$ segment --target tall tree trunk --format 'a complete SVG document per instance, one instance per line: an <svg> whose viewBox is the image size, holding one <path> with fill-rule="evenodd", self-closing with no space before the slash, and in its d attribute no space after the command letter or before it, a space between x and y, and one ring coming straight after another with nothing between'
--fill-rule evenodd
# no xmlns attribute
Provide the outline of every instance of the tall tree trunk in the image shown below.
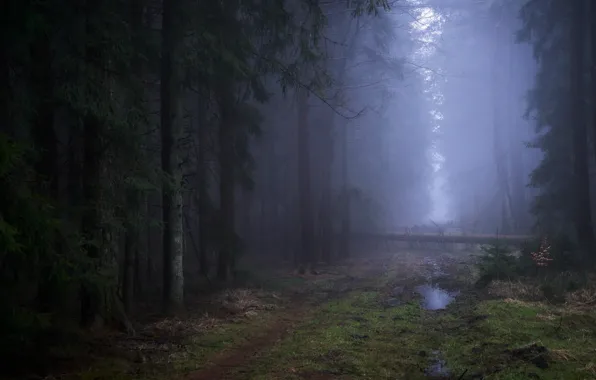
<svg viewBox="0 0 596 380"><path fill-rule="evenodd" d="M40 190L54 200L58 202L58 175L57 171L58 153L58 144L54 122L54 104L52 58L51 43L49 35L45 34L35 41L31 50L33 67L32 80L37 98L36 115L33 127L33 135L35 146L40 155L37 159L36 170L40 177ZM41 311L47 312L51 310L52 301L55 293L54 283L52 279L50 265L41 268L42 275L38 287L38 306ZM61 243L55 235L54 249L58 253L62 251Z"/></svg>
<svg viewBox="0 0 596 380"><path fill-rule="evenodd" d="M310 128L308 117L308 94L306 89L299 89L297 94L298 98L298 177L300 217L300 225L301 233L299 257L300 268L300 272L303 273L310 267L314 266L313 243L314 232L311 187Z"/></svg>
<svg viewBox="0 0 596 380"><path fill-rule="evenodd" d="M197 167L198 205L198 221L199 239L198 243L199 257L199 270L202 275L206 276L209 271L209 265L207 261L207 254L209 241L208 230L208 222L210 218L209 211L209 206L210 202L208 192L208 186L209 182L207 176L208 170L207 151L209 135L207 120L206 94L199 94L198 102L199 112L198 138Z"/></svg>
<svg viewBox="0 0 596 380"><path fill-rule="evenodd" d="M332 260L333 239L332 190L332 171L334 152L334 143L333 138L335 114L333 109L329 109L329 120L322 125L323 129L321 132L323 134L322 139L323 147L321 152L319 164L321 175L320 179L321 183L321 197L319 207L319 233L318 240L320 253L320 257L324 263L330 264Z"/></svg>
<svg viewBox="0 0 596 380"><path fill-rule="evenodd" d="M145 285L147 282L145 269L147 264L149 246L146 245L145 233L146 235L145 225L138 225L138 248L135 256L134 265L134 298L139 299L144 297L146 293L145 289ZM146 212L146 194L141 198L140 207L140 220L137 222L146 221L149 216Z"/></svg>
<svg viewBox="0 0 596 380"><path fill-rule="evenodd" d="M498 193L500 193L501 207L501 221L500 230L504 233L510 233L512 228L512 205L508 171L507 169L505 152L503 148L503 135L509 126L508 110L504 106L504 102L507 92L509 61L511 58L511 52L500 25L502 21L494 27L495 31L494 36L495 46L493 64L493 130L494 156L496 167ZM505 60L505 67L501 64Z"/></svg>
<svg viewBox="0 0 596 380"><path fill-rule="evenodd" d="M138 269L139 256L140 227L139 224L140 219L141 199L140 190L134 187L134 185L127 185L130 187L126 191L126 210L125 233L124 272L122 290L124 307L125 313L130 313L134 302L136 270ZM134 53L131 64L137 73L143 73L143 62L139 53L142 48L142 39L143 15L144 9L142 0L131 0L130 16L133 38L133 44L137 52ZM133 105L138 105L143 103L142 87L137 89L133 89L131 98ZM135 132L141 132L140 125L133 126Z"/></svg>
<svg viewBox="0 0 596 380"><path fill-rule="evenodd" d="M596 158L596 106L594 106L596 103L596 2L589 2L590 12L590 19L589 17L590 22L591 54L590 60L591 76L591 89L592 105L591 109L592 115L592 134L593 152Z"/></svg>
<svg viewBox="0 0 596 380"><path fill-rule="evenodd" d="M589 244L593 242L594 236L592 221L589 177L587 121L585 111L585 90L583 78L585 67L585 39L586 30L585 26L587 21L585 16L586 4L583 0L573 2L573 17L571 21L570 39L571 55L570 90L571 94L570 98L571 102L570 117L572 121L573 131L574 163L574 171L576 190L576 201L575 225L578 239L581 244Z"/></svg>
<svg viewBox="0 0 596 380"><path fill-rule="evenodd" d="M341 229L339 243L339 254L342 258L346 258L350 256L351 215L351 203L350 194L348 148L348 126L346 122L340 133L341 145L341 188L340 203ZM354 59L357 51L355 49L361 29L360 17L356 22L354 35L346 53L346 57L342 64L339 79L339 84L343 83L347 70L346 70L348 62ZM351 25L352 19L349 19L349 25ZM347 38L343 43L347 42Z"/></svg>
<svg viewBox="0 0 596 380"><path fill-rule="evenodd" d="M351 215L351 203L349 190L350 184L349 174L348 149L348 127L347 125L342 128L341 135L341 141L342 145L341 152L341 176L342 190L340 198L341 200L341 222L340 245L339 249L341 257L346 258L350 256Z"/></svg>
<svg viewBox="0 0 596 380"><path fill-rule="evenodd" d="M151 194L147 194L146 204L146 208L147 218L145 225L146 233L145 239L147 248L146 257L146 272L145 277L148 291L155 290L155 281L154 274L155 260L153 256L155 254L155 250L151 248L154 246L152 241L153 231L152 221L154 217L152 210L152 204L153 194L149 193Z"/></svg>
<svg viewBox="0 0 596 380"><path fill-rule="evenodd" d="M83 163L82 194L85 204L81 222L82 235L86 241L83 246L87 255L94 265L98 265L100 257L100 247L102 239L100 210L100 175L102 148L101 143L101 129L99 121L93 116L86 116L84 123L83 142L84 156ZM82 290L81 321L84 327L89 327L95 323L100 316L101 306L101 301L98 290L94 284L85 284Z"/></svg>
<svg viewBox="0 0 596 380"><path fill-rule="evenodd" d="M52 57L50 42L49 37L44 37L35 42L32 53L34 62L33 75L33 79L36 95L39 99L36 115L33 135L36 148L41 154L38 158L36 166L36 172L42 176L42 180L47 183L47 192L52 198L56 199L58 194L56 166L58 154L58 148L54 120L53 86Z"/></svg>
<svg viewBox="0 0 596 380"><path fill-rule="evenodd" d="M96 115L89 113L83 116L83 159L82 182L82 195L84 202L84 209L81 221L81 231L85 241L83 247L93 266L98 267L100 263L103 235L101 224L101 183L103 151L102 142L102 126ZM102 300L97 284L89 282L82 285L81 298L81 324L86 327L91 327L101 320ZM87 62L102 62L102 56L98 47L93 45L94 41L97 35L92 19L95 15L97 4L93 1L88 1L85 6L86 26L86 42L85 53ZM80 78L82 82L86 78Z"/></svg>
<svg viewBox="0 0 596 380"><path fill-rule="evenodd" d="M124 268L122 289L124 309L127 314L131 312L134 300L135 270L137 268L139 243L140 236L138 223L139 221L139 211L140 207L138 189L129 189L128 191L126 204L128 209L128 213L125 224Z"/></svg>
<svg viewBox="0 0 596 380"><path fill-rule="evenodd" d="M219 190L220 202L220 224L221 232L220 251L218 256L217 275L218 279L224 281L228 278L229 272L234 268L235 243L236 239L235 228L235 131L233 112L234 99L232 86L226 85L219 96L220 112L219 141L220 184Z"/></svg>
<svg viewBox="0 0 596 380"><path fill-rule="evenodd" d="M184 296L183 258L184 254L181 181L180 162L178 152L178 142L181 126L181 112L180 108L181 82L179 75L179 68L177 64L179 48L182 38L177 18L181 13L179 0L163 0L162 30L161 100L161 135L162 149L161 160L163 173L166 177L162 190L163 254L163 307L165 312L170 313L183 308Z"/></svg>

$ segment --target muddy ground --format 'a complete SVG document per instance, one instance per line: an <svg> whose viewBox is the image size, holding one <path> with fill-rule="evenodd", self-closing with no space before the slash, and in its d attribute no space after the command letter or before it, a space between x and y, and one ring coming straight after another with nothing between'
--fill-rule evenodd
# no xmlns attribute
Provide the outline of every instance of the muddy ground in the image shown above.
<svg viewBox="0 0 596 380"><path fill-rule="evenodd" d="M195 301L184 318L156 320L139 328L136 336L106 335L90 341L86 348L62 346L54 352L56 362L70 363L47 379L186 379L190 380L227 379L565 379L596 379L596 312L594 292L583 289L564 303L555 305L540 301L539 291L523 283L496 282L487 289L474 288L475 274L470 255L461 253L398 252L351 259L340 266L323 269L316 275L300 276L289 271L253 270L243 286ZM73 357L78 366L73 371Z"/></svg>

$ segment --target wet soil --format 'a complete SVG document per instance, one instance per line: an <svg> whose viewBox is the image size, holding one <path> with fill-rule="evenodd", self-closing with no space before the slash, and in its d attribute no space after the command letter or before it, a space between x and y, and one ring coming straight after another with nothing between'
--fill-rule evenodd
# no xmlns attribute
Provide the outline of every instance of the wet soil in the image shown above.
<svg viewBox="0 0 596 380"><path fill-rule="evenodd" d="M394 308L418 300L423 308L431 311L444 309L459 295L459 290L444 290L436 281L450 279L449 266L445 265L446 257L435 254L430 256L420 255L400 269L405 272L420 271L414 280L411 276L403 277L398 273L392 273L389 265L385 262L389 256L373 258L363 258L352 260L347 269L350 273L343 279L335 282L328 292L316 292L305 297L301 292L302 297L296 299L292 307L283 311L278 320L261 333L262 334L248 343L210 358L209 363L204 369L187 374L184 378L195 380L220 379L239 379L248 378L244 367L249 367L252 360L262 352L266 351L289 335L304 322L309 320L319 305L332 299L338 299L351 292L360 291L380 291L386 295L380 299L385 308ZM429 357L429 366L423 370L429 378L448 378L451 374L439 351L433 351ZM323 372L311 373L308 378L317 379L335 379L342 378L341 374ZM352 340L361 341L369 339L367 334L351 334ZM354 321L367 322L361 317L354 315L349 318ZM388 275L387 282L379 282L378 278ZM392 260L399 260L398 256L392 255ZM300 376L305 377L303 372Z"/></svg>

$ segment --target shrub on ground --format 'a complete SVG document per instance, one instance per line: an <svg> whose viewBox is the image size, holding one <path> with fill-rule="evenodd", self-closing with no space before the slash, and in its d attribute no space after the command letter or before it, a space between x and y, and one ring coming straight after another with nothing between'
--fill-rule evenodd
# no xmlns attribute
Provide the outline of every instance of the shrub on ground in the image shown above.
<svg viewBox="0 0 596 380"><path fill-rule="evenodd" d="M539 288L544 298L553 301L564 301L566 293L576 291L588 285L588 275L583 257L574 247L569 239L558 237L538 239L524 243L517 255L513 254L511 250L499 243L484 246L476 264L479 271L478 287L485 287L494 281L514 281L518 283L525 283L532 284Z"/></svg>

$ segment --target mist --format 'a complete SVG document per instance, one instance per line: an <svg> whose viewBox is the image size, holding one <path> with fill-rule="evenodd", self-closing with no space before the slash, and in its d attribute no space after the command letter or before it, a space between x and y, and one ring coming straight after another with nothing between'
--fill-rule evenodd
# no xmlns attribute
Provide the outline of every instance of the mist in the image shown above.
<svg viewBox="0 0 596 380"><path fill-rule="evenodd" d="M592 361L596 293L594 217L596 210L596 6L589 1L537 0L122 0L74 2L6 0L0 6L4 22L0 93L0 338L7 343L0 351L0 377L19 379L306 379L458 378L588 378L594 375Z"/></svg>

